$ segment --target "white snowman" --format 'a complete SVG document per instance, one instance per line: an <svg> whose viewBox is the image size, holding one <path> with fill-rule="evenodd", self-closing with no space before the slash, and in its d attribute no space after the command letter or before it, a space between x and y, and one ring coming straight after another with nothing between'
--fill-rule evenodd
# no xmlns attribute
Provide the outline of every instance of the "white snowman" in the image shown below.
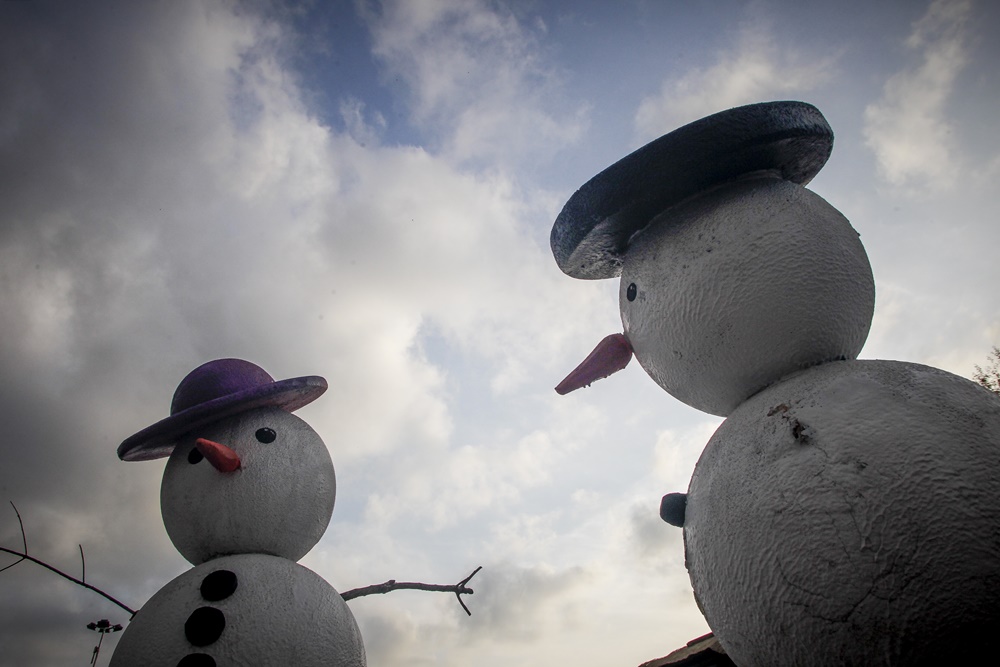
<svg viewBox="0 0 1000 667"><path fill-rule="evenodd" d="M687 494L669 494L661 501L661 518L684 529L686 563L698 605L730 658L740 667L969 664L996 651L1000 619L1000 401L970 381L933 368L905 362L856 360L868 334L874 307L874 284L866 253L853 227L836 209L803 186L823 167L832 149L833 133L817 108L798 102L774 102L731 109L682 127L631 154L592 179L572 196L555 222L550 242L558 264L569 276L588 279L621 277L620 304L624 333L610 335L556 389L564 394L623 368L633 355L660 386L685 404L726 418L698 460Z"/></svg>
<svg viewBox="0 0 1000 667"><path fill-rule="evenodd" d="M321 577L296 562L316 544L326 530L334 506L336 487L334 468L325 444L307 423L290 413L320 396L328 388L324 378L312 376L276 381L260 367L239 359L220 359L203 364L183 379L173 396L170 416L126 439L117 450L126 462L168 457L161 488L161 510L167 533L179 552L195 566L164 586L137 613L122 636L111 661L112 666L192 667L270 665L365 667L364 643L352 614L338 592Z"/></svg>

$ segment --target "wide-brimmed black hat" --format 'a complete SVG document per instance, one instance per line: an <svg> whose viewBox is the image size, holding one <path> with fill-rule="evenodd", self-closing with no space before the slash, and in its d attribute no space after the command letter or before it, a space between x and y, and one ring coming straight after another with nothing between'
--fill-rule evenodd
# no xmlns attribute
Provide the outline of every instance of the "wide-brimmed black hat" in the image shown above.
<svg viewBox="0 0 1000 667"><path fill-rule="evenodd" d="M612 278L620 275L623 258L633 235L645 227L664 210L701 191L754 172L771 172L788 181L805 185L821 170L832 152L833 136L832 129L817 108L804 102L780 101L738 107L706 117L677 129L642 147L604 170L581 187L568 201L555 221L550 238L551 248L560 269L572 277L584 279Z"/></svg>
<svg viewBox="0 0 1000 667"><path fill-rule="evenodd" d="M205 363L189 373L177 387L171 403L170 416L134 434L121 443L117 451L120 458L126 461L150 460L169 456L175 447L177 436L196 428L240 412L260 407L273 406L291 412L313 401L326 391L328 385L324 378L317 376L307 376L277 381L260 367L250 362L238 359L220 359Z"/></svg>

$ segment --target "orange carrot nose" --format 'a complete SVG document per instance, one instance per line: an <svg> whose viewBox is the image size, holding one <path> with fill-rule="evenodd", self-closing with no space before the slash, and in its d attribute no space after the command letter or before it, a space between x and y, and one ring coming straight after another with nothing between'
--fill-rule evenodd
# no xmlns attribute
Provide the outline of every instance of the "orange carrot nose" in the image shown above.
<svg viewBox="0 0 1000 667"><path fill-rule="evenodd" d="M241 462L237 453L228 447L216 442L202 438L197 438L195 445L199 452L219 471L224 473L233 472L241 467Z"/></svg>

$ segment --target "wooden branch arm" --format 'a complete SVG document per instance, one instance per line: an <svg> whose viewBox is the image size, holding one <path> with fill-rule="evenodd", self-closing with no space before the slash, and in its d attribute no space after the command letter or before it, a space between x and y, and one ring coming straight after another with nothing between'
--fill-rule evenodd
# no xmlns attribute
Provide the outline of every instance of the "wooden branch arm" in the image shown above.
<svg viewBox="0 0 1000 667"><path fill-rule="evenodd" d="M384 594L392 591L405 589L438 592L451 592L455 594L460 604L467 614L471 616L471 612L460 597L464 594L473 594L474 590L465 585L483 568L479 566L469 576L456 584L452 585L428 584L420 582L398 582L394 580L389 580L380 584L375 584L349 590L340 595L346 601L359 597L376 594Z"/></svg>

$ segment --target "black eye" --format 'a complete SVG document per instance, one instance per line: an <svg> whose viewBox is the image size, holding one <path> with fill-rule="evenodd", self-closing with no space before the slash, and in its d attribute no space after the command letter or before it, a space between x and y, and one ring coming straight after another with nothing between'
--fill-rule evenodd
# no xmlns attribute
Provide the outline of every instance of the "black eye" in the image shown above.
<svg viewBox="0 0 1000 667"><path fill-rule="evenodd" d="M203 456L199 450L196 447L191 449L189 453L187 458L190 464L196 464L203 460Z"/></svg>
<svg viewBox="0 0 1000 667"><path fill-rule="evenodd" d="M276 438L276 432L270 428L261 428L256 431L255 436L258 441L265 444L272 443Z"/></svg>
<svg viewBox="0 0 1000 667"><path fill-rule="evenodd" d="M627 288L626 295L627 300L630 302L634 301L637 295L637 287L635 283L630 283Z"/></svg>

